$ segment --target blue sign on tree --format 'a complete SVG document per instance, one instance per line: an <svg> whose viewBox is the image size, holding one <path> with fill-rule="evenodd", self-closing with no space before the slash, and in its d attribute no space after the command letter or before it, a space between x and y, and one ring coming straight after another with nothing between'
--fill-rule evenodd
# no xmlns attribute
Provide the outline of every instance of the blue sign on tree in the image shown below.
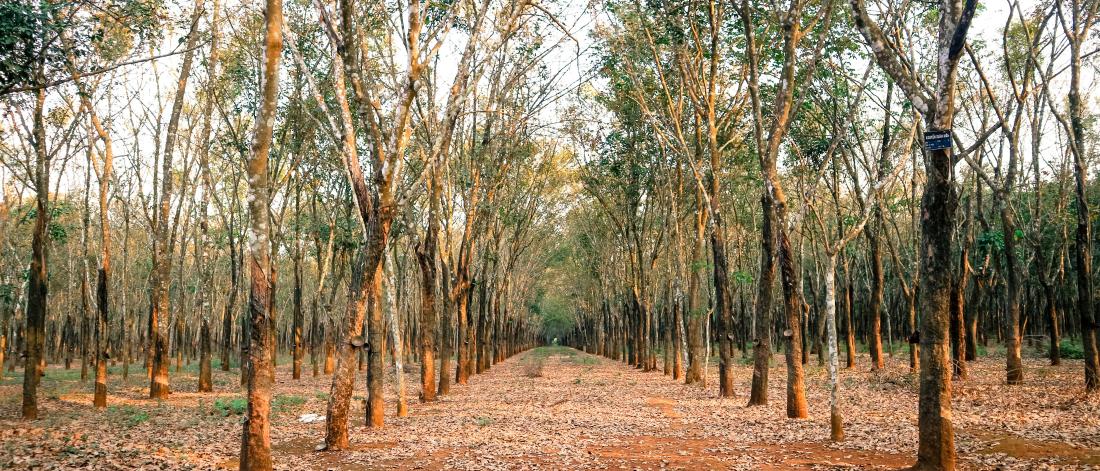
<svg viewBox="0 0 1100 471"><path fill-rule="evenodd" d="M950 131L928 131L924 133L925 148L930 151L937 150L950 149L952 146L952 136Z"/></svg>

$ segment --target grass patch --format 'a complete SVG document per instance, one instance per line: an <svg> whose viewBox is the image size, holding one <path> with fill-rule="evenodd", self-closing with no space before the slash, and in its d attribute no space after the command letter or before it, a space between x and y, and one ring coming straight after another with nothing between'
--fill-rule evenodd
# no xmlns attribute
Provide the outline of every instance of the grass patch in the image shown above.
<svg viewBox="0 0 1100 471"><path fill-rule="evenodd" d="M544 359L550 356L560 355L561 356L573 357L577 355L577 351L571 348L562 346L544 346L542 347L538 347L533 350L530 356Z"/></svg>
<svg viewBox="0 0 1100 471"><path fill-rule="evenodd" d="M146 422L151 418L148 412L131 405L122 405L120 406L112 406L108 407L107 411L112 420L129 427L133 427Z"/></svg>
<svg viewBox="0 0 1100 471"><path fill-rule="evenodd" d="M214 411L224 416L235 415L242 415L247 409L247 400L242 397L236 397L232 398L219 398L214 401Z"/></svg>
<svg viewBox="0 0 1100 471"><path fill-rule="evenodd" d="M484 417L478 416L480 417L476 417L476 424L480 427L485 427L492 424L493 423L493 419L488 417Z"/></svg>
<svg viewBox="0 0 1100 471"><path fill-rule="evenodd" d="M222 416L238 415L242 415L247 412L248 402L246 398L242 397L233 397L231 398L217 398L213 404L213 412ZM271 411L274 413L281 413L289 411L306 403L307 399L304 397L292 395L276 395L271 402Z"/></svg>
<svg viewBox="0 0 1100 471"><path fill-rule="evenodd" d="M229 365L231 370L239 369L239 362L230 358ZM212 360L211 365L212 369L221 369L221 360L220 359L216 360Z"/></svg>
<svg viewBox="0 0 1100 471"><path fill-rule="evenodd" d="M300 396L288 395L278 395L273 399L271 407L273 412L277 413L284 412L290 409L303 405L306 401L306 399Z"/></svg>
<svg viewBox="0 0 1100 471"><path fill-rule="evenodd" d="M595 357L588 355L577 355L569 358L569 360L573 363L581 365L594 365L599 363L599 359Z"/></svg>
<svg viewBox="0 0 1100 471"><path fill-rule="evenodd" d="M543 376L543 370L545 363L545 357L531 356L524 359L523 366L523 374L529 378L537 378Z"/></svg>

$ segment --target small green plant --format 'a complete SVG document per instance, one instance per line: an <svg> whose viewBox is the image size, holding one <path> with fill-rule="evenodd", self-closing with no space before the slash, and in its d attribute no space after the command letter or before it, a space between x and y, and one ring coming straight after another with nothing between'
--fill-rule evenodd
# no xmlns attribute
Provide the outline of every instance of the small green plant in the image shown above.
<svg viewBox="0 0 1100 471"><path fill-rule="evenodd" d="M484 417L478 416L480 417L476 417L476 424L480 427L485 427L493 423L493 419L488 417Z"/></svg>
<svg viewBox="0 0 1100 471"><path fill-rule="evenodd" d="M146 411L138 410L134 410L125 416L126 423L132 427L148 421L150 419L150 415Z"/></svg>
<svg viewBox="0 0 1100 471"><path fill-rule="evenodd" d="M574 379L573 384L574 384L578 385L582 383L582 379L578 377Z"/></svg>
<svg viewBox="0 0 1100 471"><path fill-rule="evenodd" d="M223 416L236 415L242 415L247 409L247 399L240 397L235 397L230 399L220 398L216 399L214 403L214 410Z"/></svg>

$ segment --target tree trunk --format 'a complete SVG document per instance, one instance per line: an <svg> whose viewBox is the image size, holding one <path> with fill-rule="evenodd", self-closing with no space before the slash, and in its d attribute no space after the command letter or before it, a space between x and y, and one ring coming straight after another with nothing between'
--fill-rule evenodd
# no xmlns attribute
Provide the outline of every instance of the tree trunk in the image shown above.
<svg viewBox="0 0 1100 471"><path fill-rule="evenodd" d="M1081 326L1084 358L1084 380L1086 391L1092 393L1100 390L1100 353L1098 349L1098 326L1095 317L1094 307L1096 303L1092 277L1092 223L1088 201L1087 184L1088 168L1083 105L1080 93L1081 71L1081 46L1090 30L1089 20L1095 21L1094 15L1088 15L1084 19L1081 3L1075 0L1070 3L1072 17L1071 21L1073 33L1070 39L1070 70L1071 74L1068 101L1075 185L1075 211L1077 218L1074 252L1077 284L1077 308Z"/></svg>
<svg viewBox="0 0 1100 471"><path fill-rule="evenodd" d="M250 228L249 233L250 313L247 378L246 382L248 409L243 426L240 459L240 470L270 470L272 466L270 431L271 425L269 418L274 372L273 354L275 347L272 289L273 266L271 258L271 184L268 164L277 107L279 66L283 47L283 16L281 0L266 0L264 15L265 29L261 100L254 133L251 152L247 164Z"/></svg>
<svg viewBox="0 0 1100 471"><path fill-rule="evenodd" d="M1007 384L1012 385L1021 384L1023 380L1023 371L1021 345L1022 336L1021 327L1021 297L1022 287L1019 277L1019 265L1016 254L1016 229L1013 211L1006 200L1011 195L1003 194L999 197L1001 208L1002 231L1004 239L1004 250L1006 281L1006 327L1007 331L1006 344L1006 374Z"/></svg>
<svg viewBox="0 0 1100 471"><path fill-rule="evenodd" d="M440 292L444 293L442 297L442 313L439 320L441 336L440 343L440 364L438 386L438 395L447 395L450 391L451 360L454 354L454 339L455 335L451 313L450 280L449 270L445 259L441 257L441 271L443 275L440 279Z"/></svg>
<svg viewBox="0 0 1100 471"><path fill-rule="evenodd" d="M757 303L755 308L756 326L753 354L754 364L749 405L765 405L768 401L768 381L771 353L772 307L772 295L775 276L774 253L774 215L769 196L765 193L761 198L761 205L763 209L763 217L761 229L760 274L757 286Z"/></svg>
<svg viewBox="0 0 1100 471"><path fill-rule="evenodd" d="M49 160L46 145L46 136L44 116L45 88L41 88L36 95L33 122L34 138L32 142L35 158L35 190L36 194L35 221L32 236L32 256L29 273L26 320L25 347L25 361L21 415L24 420L38 420L37 388L44 370L42 361L45 345L45 324L48 289L48 243L46 230L49 218ZM42 63L37 72L38 78L42 79Z"/></svg>
<svg viewBox="0 0 1100 471"><path fill-rule="evenodd" d="M836 278L835 274L837 262L835 254L830 254L828 258L825 276L826 304L825 320L827 335L828 362L827 360L830 389L830 439L835 442L844 441L843 421L839 402L838 341L836 323Z"/></svg>
<svg viewBox="0 0 1100 471"><path fill-rule="evenodd" d="M301 257L302 259L301 235L296 227L294 235L293 266L294 284L292 290L292 356L292 379L300 379L304 352L304 341L302 332L304 324ZM301 181L295 185L295 215L300 217L300 203Z"/></svg>
<svg viewBox="0 0 1100 471"><path fill-rule="evenodd" d="M1060 349L1061 335L1057 306L1057 296L1054 287L1052 283L1043 283L1043 287L1045 306L1049 323L1049 358L1052 366L1056 366L1061 364L1061 353Z"/></svg>
<svg viewBox="0 0 1100 471"><path fill-rule="evenodd" d="M420 333L421 394L419 399L423 402L431 402L436 400L435 365L434 347L435 341L437 279L438 275L436 263L437 254L436 239L439 228L438 214L439 196L437 166L433 163L428 183L429 206L428 217L428 226L421 244L417 246L416 254L421 276L420 288L421 292Z"/></svg>
<svg viewBox="0 0 1100 471"><path fill-rule="evenodd" d="M212 380L211 355L211 336L209 322L207 318L203 317L201 321L200 334L200 367L198 387L198 392L213 392Z"/></svg>
<svg viewBox="0 0 1100 471"><path fill-rule="evenodd" d="M704 366L706 360L705 355L704 343L709 341L704 334L704 328L703 324L706 316L706 309L700 293L702 276L700 272L703 268L696 260L703 255L704 245L706 213L701 205L696 214L696 234L691 253L689 268L689 282L686 314L688 318L687 325L688 370L685 376L685 384L698 384L702 387L706 385ZM697 203L700 202L697 196Z"/></svg>
<svg viewBox="0 0 1100 471"><path fill-rule="evenodd" d="M186 89L198 40L198 18L203 13L204 0L195 0L192 25L187 37L186 45L169 120L166 131L167 137L165 143L161 173L161 185L154 236L154 248L152 278L152 309L150 315L150 327L152 352L150 392L150 399L165 399L170 392L168 370L169 359L168 342L168 330L169 296L172 254L169 241L171 232L169 221L173 180L171 173L179 120L186 97Z"/></svg>

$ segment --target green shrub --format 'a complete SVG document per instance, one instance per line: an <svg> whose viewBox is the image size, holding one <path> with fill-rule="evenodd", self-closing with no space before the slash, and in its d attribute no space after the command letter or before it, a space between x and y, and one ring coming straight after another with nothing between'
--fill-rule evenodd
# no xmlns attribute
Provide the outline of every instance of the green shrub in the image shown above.
<svg viewBox="0 0 1100 471"><path fill-rule="evenodd" d="M1066 359L1084 359L1084 354L1083 345L1072 342L1068 340L1062 340L1059 345L1061 358Z"/></svg>

